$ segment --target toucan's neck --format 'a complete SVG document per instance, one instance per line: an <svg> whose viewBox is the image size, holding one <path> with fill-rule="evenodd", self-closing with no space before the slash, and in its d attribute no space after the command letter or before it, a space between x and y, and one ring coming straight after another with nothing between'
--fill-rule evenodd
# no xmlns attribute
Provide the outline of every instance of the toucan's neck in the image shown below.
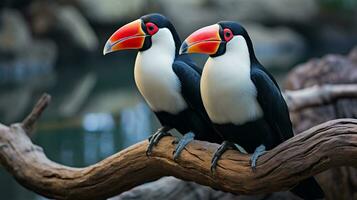
<svg viewBox="0 0 357 200"><path fill-rule="evenodd" d="M181 41L176 31L172 32L172 34L174 39L175 45L175 56L176 58L179 54L179 50L181 45Z"/></svg>
<svg viewBox="0 0 357 200"><path fill-rule="evenodd" d="M181 44L182 43L180 38L176 30L172 24L170 23L166 26L169 28L166 28L170 31L171 35L173 38L175 45L175 57L179 55L179 51Z"/></svg>
<svg viewBox="0 0 357 200"><path fill-rule="evenodd" d="M176 56L177 49L176 47L174 38L169 29L165 28L163 28L158 31L155 35L151 36L151 47L143 51L139 51L139 54L144 55L150 56L151 58L145 60L149 61L150 59L157 60L165 59L165 60L169 59L173 62Z"/></svg>
<svg viewBox="0 0 357 200"><path fill-rule="evenodd" d="M209 60L210 60L218 65L222 66L222 69L218 69L224 71L224 73L228 73L237 72L237 73L248 72L250 71L251 62L251 58L249 49L244 37L240 36L235 36L230 42L226 44L226 49L225 53L219 56L214 57L210 57Z"/></svg>
<svg viewBox="0 0 357 200"><path fill-rule="evenodd" d="M246 42L246 43L249 53L250 60L252 64L252 66L255 64L260 64L257 58L256 57L253 46L252 42L248 34L249 33L244 33L244 38Z"/></svg>

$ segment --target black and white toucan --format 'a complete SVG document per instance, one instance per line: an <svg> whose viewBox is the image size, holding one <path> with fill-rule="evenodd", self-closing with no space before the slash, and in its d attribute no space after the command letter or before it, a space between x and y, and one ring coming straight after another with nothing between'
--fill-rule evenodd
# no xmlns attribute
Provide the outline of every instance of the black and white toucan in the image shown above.
<svg viewBox="0 0 357 200"><path fill-rule="evenodd" d="M222 138L216 134L202 103L200 92L200 77L202 72L189 57L188 55L179 55L179 50L181 43L179 36L171 22L164 16L160 14L149 14L123 26L116 31L108 40L104 47L103 54L115 51L129 49L138 49L139 51L136 58L134 72L136 85L144 98L161 123L162 127L149 139L150 143L147 152L148 156L151 152L153 147L162 137L169 134L168 131L174 128L184 135L177 145L174 154L175 160L184 148L193 138L206 141L218 143L222 142Z"/></svg>
<svg viewBox="0 0 357 200"><path fill-rule="evenodd" d="M200 90L204 106L211 120L220 134L225 140L215 154L212 160L212 169L214 169L219 158L228 147L232 147L242 152L254 153L251 157L251 166L255 168L258 157L264 153L266 149L271 149L293 136L292 125L289 116L288 108L277 83L271 74L260 64L255 55L250 37L245 29L239 24L235 22L225 21L199 29L190 35L183 43L180 49L180 54L193 53L201 53L208 54L209 56L202 73ZM306 199L313 199L323 197L323 192L313 177L311 177L302 182L292 191Z"/></svg>

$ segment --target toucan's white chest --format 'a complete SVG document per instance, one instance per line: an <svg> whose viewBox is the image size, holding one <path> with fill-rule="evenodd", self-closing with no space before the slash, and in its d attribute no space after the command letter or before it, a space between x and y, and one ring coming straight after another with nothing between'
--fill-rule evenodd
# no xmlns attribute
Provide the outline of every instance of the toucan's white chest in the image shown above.
<svg viewBox="0 0 357 200"><path fill-rule="evenodd" d="M175 114L187 108L187 105L181 94L181 87L180 82L173 70L172 67L175 57L175 44L171 32L167 29L160 29L152 38L152 45L148 50L139 52L136 58L134 74L137 87L149 106L154 111L163 111Z"/></svg>
<svg viewBox="0 0 357 200"><path fill-rule="evenodd" d="M251 79L250 72L250 61L248 48L243 37L239 36L235 36L227 45L226 53L220 56L212 58L210 56L205 65L201 80L201 93L204 106L211 120L215 123L219 124L232 123L238 125L260 118L263 114L262 110L257 100L257 91L255 86Z"/></svg>

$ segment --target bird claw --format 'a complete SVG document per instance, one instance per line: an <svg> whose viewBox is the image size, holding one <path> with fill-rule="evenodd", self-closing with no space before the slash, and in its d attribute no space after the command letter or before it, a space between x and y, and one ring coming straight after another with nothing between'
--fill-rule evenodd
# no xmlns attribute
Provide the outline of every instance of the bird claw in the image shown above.
<svg viewBox="0 0 357 200"><path fill-rule="evenodd" d="M211 169L210 167L211 173L214 173L217 165L218 163L218 161L223 154L232 144L228 141L224 141L215 152L212 158L211 163Z"/></svg>
<svg viewBox="0 0 357 200"><path fill-rule="evenodd" d="M146 151L146 155L149 156L151 155L153 147L157 145L160 139L164 137L165 136L171 135L170 134L170 133L166 131L170 130L170 129L166 127L161 127L163 128L157 129L159 130L147 139L149 139L149 143L148 147Z"/></svg>
<svg viewBox="0 0 357 200"><path fill-rule="evenodd" d="M148 137L149 144L154 136L154 134Z"/></svg>
<svg viewBox="0 0 357 200"><path fill-rule="evenodd" d="M235 143L233 144L235 148L235 149L239 151L240 153L244 154L248 154L246 150L241 146Z"/></svg>
<svg viewBox="0 0 357 200"><path fill-rule="evenodd" d="M227 141L224 141L219 147L214 154L214 155L211 161L211 172L214 173L217 165L218 163L218 161L225 151L230 148L236 149L238 151L244 154L247 154L246 150L238 144Z"/></svg>
<svg viewBox="0 0 357 200"><path fill-rule="evenodd" d="M174 151L173 152L173 159L176 160L177 160L179 156L187 144L193 140L195 136L195 134L191 132L190 132L186 134L179 140L178 139L178 143Z"/></svg>
<svg viewBox="0 0 357 200"><path fill-rule="evenodd" d="M213 175L215 173L216 165L217 167L217 162L218 158L214 158L213 160L212 158L210 170Z"/></svg>
<svg viewBox="0 0 357 200"><path fill-rule="evenodd" d="M259 157L265 153L266 153L266 148L263 144L259 146L255 149L255 150L253 154L250 158L250 161L251 167L254 173L256 170L256 163Z"/></svg>

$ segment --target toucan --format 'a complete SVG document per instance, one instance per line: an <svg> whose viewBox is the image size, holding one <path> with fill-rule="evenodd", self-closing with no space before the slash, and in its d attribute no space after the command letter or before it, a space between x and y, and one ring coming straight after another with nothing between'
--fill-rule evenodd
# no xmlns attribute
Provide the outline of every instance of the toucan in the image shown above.
<svg viewBox="0 0 357 200"><path fill-rule="evenodd" d="M210 121L203 105L200 93L200 80L202 69L198 67L188 55L179 55L179 50L181 43L179 36L174 27L167 17L153 12L123 26L113 33L106 43L103 52L104 55L110 52L129 49L136 49L139 51L136 58L134 70L134 76L137 87L151 109L156 115L162 126L153 136L149 138L149 145L147 151L147 155L151 154L153 146L163 137L170 134L168 131L174 129L184 135L178 142L174 152L174 159L177 159L180 153L189 142L195 139L218 143L223 141L221 137L215 132L213 125Z"/></svg>
<svg viewBox="0 0 357 200"><path fill-rule="evenodd" d="M224 139L224 141L215 153L211 163L212 170L216 167L219 157L229 148L233 148L242 152L253 153L251 157L251 167L255 170L257 158L268 150L273 148L293 136L293 131L287 105L282 95L279 87L276 81L273 77L260 63L255 55L251 39L243 26L236 22L228 21L223 21L200 29L191 34L182 44L180 50L180 54L195 53L209 54L209 57L204 66L201 79L200 90L204 106L210 118L216 129ZM305 199L312 199L321 198L324 196L320 187L312 176L297 185L292 191Z"/></svg>

